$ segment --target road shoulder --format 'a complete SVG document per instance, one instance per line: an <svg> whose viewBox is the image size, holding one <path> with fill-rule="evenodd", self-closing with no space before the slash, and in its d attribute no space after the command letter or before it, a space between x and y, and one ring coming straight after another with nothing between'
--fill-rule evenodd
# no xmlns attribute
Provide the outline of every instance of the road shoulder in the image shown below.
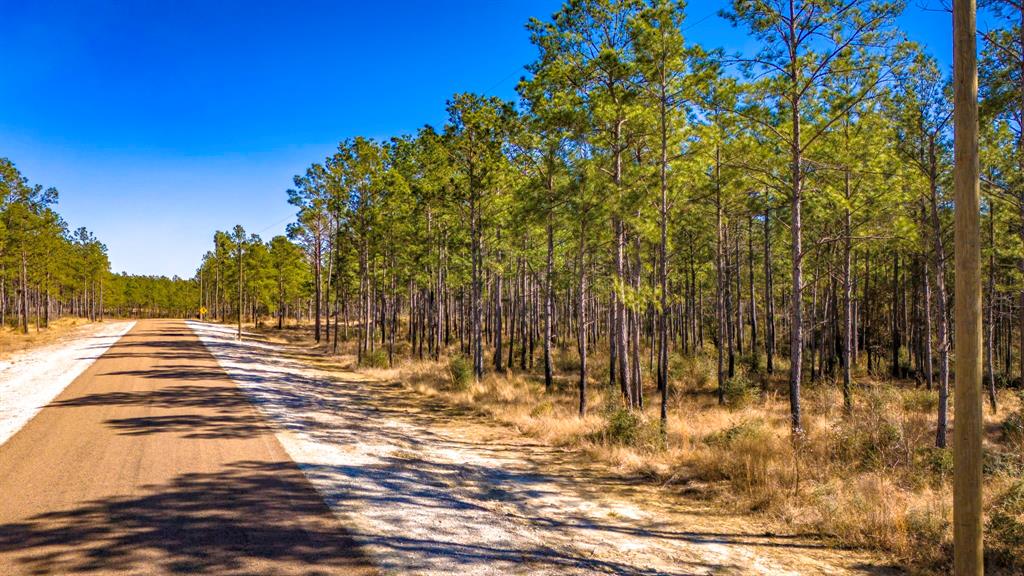
<svg viewBox="0 0 1024 576"><path fill-rule="evenodd" d="M30 420L135 325L135 321L112 321L86 325L52 343L18 352L0 361L0 446L7 441Z"/></svg>
<svg viewBox="0 0 1024 576"><path fill-rule="evenodd" d="M775 535L748 518L724 514L668 494L665 490L623 477L568 452L540 444L499 425L485 423L430 398L420 397L400 384L377 381L356 373L316 368L300 351L253 340L235 341L231 329L211 324L189 323L219 363L275 425L281 443L334 510L355 528L354 536L384 569L390 573L447 574L861 574L886 572L885 562L862 552L833 550L815 539Z"/></svg>

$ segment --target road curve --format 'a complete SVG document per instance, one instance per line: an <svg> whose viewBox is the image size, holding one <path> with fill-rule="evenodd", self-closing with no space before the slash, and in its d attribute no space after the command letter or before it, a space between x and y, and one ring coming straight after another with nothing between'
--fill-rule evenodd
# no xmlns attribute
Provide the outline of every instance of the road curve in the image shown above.
<svg viewBox="0 0 1024 576"><path fill-rule="evenodd" d="M82 374L0 449L0 574L299 574L303 575L374 574L375 569L282 448L271 429L182 321L142 321Z"/></svg>

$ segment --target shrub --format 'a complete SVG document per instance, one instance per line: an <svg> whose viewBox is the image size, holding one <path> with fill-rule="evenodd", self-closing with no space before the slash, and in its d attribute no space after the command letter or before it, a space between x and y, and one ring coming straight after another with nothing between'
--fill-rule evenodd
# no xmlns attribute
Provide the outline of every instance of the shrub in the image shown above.
<svg viewBox="0 0 1024 576"><path fill-rule="evenodd" d="M679 354L670 357L669 372L670 381L680 382L683 386L699 389L706 388L715 378L716 368L712 357L699 351L696 355L686 356Z"/></svg>
<svg viewBox="0 0 1024 576"><path fill-rule="evenodd" d="M939 479L951 477L953 470L953 455L951 450L934 447L924 447L918 449L915 453L915 464L918 469L931 476Z"/></svg>
<svg viewBox="0 0 1024 576"><path fill-rule="evenodd" d="M578 353L565 350L553 350L553 359L556 369L561 372L574 373L579 371L581 363Z"/></svg>
<svg viewBox="0 0 1024 576"><path fill-rule="evenodd" d="M727 405L737 408L745 406L755 400L757 396L757 389L748 379L744 374L736 374L734 377L727 380L723 383L723 392Z"/></svg>
<svg viewBox="0 0 1024 576"><path fill-rule="evenodd" d="M1002 424L1002 433L1005 442L1015 448L1024 449L1024 393L1020 394L1021 400L1021 408L1016 412L1010 414Z"/></svg>
<svg viewBox="0 0 1024 576"><path fill-rule="evenodd" d="M451 388L455 390L464 391L468 389L473 379L472 368L470 361L466 356L460 354L449 357L448 366Z"/></svg>
<svg viewBox="0 0 1024 576"><path fill-rule="evenodd" d="M1009 415L1002 425L1002 430L1004 438L1007 442L1019 445L1024 441L1024 416L1019 413L1014 413Z"/></svg>
<svg viewBox="0 0 1024 576"><path fill-rule="evenodd" d="M1002 388L1009 389L1021 389L1021 379L1018 377L1011 377L1003 373L995 374L995 379L996 387L1002 389Z"/></svg>
<svg viewBox="0 0 1024 576"><path fill-rule="evenodd" d="M760 372L762 366L766 365L766 358L759 354L756 355L751 353L749 354L745 354L739 357L738 362L748 373L755 374Z"/></svg>
<svg viewBox="0 0 1024 576"><path fill-rule="evenodd" d="M640 431L642 424L642 420L640 414L634 411L623 408L620 408L609 413L606 426L604 430L604 436L610 443L626 445L635 445L640 437Z"/></svg>
<svg viewBox="0 0 1024 576"><path fill-rule="evenodd" d="M606 422L603 428L591 436L591 438L605 443L624 446L653 448L660 445L660 435L657 421L648 421L640 411L629 410L623 407L609 410L605 417Z"/></svg>
<svg viewBox="0 0 1024 576"><path fill-rule="evenodd" d="M1017 477L1022 475L1022 461L1018 455L1004 451L986 449L983 453L983 473L987 476L996 476Z"/></svg>
<svg viewBox="0 0 1024 576"><path fill-rule="evenodd" d="M942 567L946 560L946 544L949 525L949 510L944 504L943 498L936 498L929 490L918 496L904 490L884 473L870 472L851 476L822 486L810 494L811 507L816 513L809 516L811 526L817 531L833 537L843 544L889 551L921 568L930 567L935 571L924 571L919 573L948 573Z"/></svg>
<svg viewBox="0 0 1024 576"><path fill-rule="evenodd" d="M759 418L754 418L742 421L734 425L719 431L713 433L705 437L705 443L713 446L729 448L738 440L763 438L769 432L768 427L764 420Z"/></svg>
<svg viewBox="0 0 1024 576"><path fill-rule="evenodd" d="M1024 480L1012 486L994 502L987 525L991 552L999 563L1011 569L1016 570L1024 568Z"/></svg>
<svg viewBox="0 0 1024 576"><path fill-rule="evenodd" d="M901 426L882 414L874 414L868 420L848 420L836 426L831 435L830 444L833 459L842 462L854 464L863 469L868 470L896 467L901 464L908 464L907 459L909 449Z"/></svg>
<svg viewBox="0 0 1024 576"><path fill-rule="evenodd" d="M360 362L361 367L382 369L389 367L389 358L387 352L384 350L379 348L374 350L364 353Z"/></svg>
<svg viewBox="0 0 1024 576"><path fill-rule="evenodd" d="M908 412L927 413L932 413L936 411L938 406L938 395L936 391L932 391L925 389L915 389L904 391L902 399L903 409Z"/></svg>
<svg viewBox="0 0 1024 576"><path fill-rule="evenodd" d="M743 421L705 437L704 441L711 449L703 463L703 473L710 479L717 477L727 479L737 491L744 493L753 498L751 508L757 508L772 501L780 490L792 480L788 467L793 453L784 447L765 420L758 418Z"/></svg>
<svg viewBox="0 0 1024 576"><path fill-rule="evenodd" d="M550 415L554 412L554 406L550 400L546 399L537 403L530 411L530 416L534 418L538 418Z"/></svg>

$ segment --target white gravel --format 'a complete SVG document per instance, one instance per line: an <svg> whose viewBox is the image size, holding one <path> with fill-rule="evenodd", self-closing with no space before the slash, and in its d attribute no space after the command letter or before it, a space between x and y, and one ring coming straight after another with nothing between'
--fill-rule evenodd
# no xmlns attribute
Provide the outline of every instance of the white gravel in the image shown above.
<svg viewBox="0 0 1024 576"><path fill-rule="evenodd" d="M93 323L71 337L55 343L21 352L0 362L0 445L7 441L111 346L133 327L135 322L122 322Z"/></svg>
<svg viewBox="0 0 1024 576"><path fill-rule="evenodd" d="M782 543L731 522L700 514L675 513L669 504L661 505L655 492L626 496L634 489L618 480L559 466L561 457L556 449L532 444L497 426L488 436L466 434L461 426L451 426L448 410L409 396L395 385L365 379L354 373L325 373L287 357L274 346L248 341L237 342L232 328L189 321L190 326L230 376L274 424L281 444L384 573L440 576L538 574L543 575L630 574L670 576L688 574L845 574L830 563L781 549L786 556L763 553L776 547L802 546L796 542Z"/></svg>

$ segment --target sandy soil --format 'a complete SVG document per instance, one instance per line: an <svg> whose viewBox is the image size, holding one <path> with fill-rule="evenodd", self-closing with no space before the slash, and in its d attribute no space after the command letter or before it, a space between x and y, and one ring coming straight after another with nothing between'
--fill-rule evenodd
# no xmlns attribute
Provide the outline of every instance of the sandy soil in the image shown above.
<svg viewBox="0 0 1024 576"><path fill-rule="evenodd" d="M263 415L258 412L182 321L142 321L90 366L0 449L0 574L160 574L359 575L377 572L279 443Z"/></svg>
<svg viewBox="0 0 1024 576"><path fill-rule="evenodd" d="M236 342L230 328L192 322L188 323L228 374L273 423L281 443L379 567L393 574L635 574L656 575L715 574L891 574L884 561L864 553L831 549L813 538L774 535L748 518L724 515L654 487L622 477L570 453L532 442L504 428L483 422L430 399L417 397L400 385L372 380L355 373L322 370L300 351L251 340Z"/></svg>

